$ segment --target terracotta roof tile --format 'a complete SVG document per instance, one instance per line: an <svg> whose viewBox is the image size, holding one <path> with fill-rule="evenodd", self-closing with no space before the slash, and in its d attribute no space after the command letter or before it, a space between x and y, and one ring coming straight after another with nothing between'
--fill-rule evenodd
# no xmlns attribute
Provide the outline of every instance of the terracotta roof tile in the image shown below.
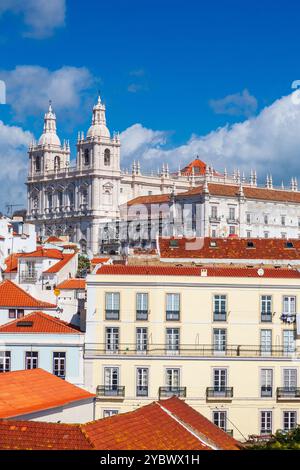
<svg viewBox="0 0 300 470"><path fill-rule="evenodd" d="M5 263L7 267L6 268L4 272L7 273L17 272L18 264L18 260L21 255L22 257L22 254L12 254L6 258Z"/></svg>
<svg viewBox="0 0 300 470"><path fill-rule="evenodd" d="M69 262L76 254L77 253L73 253L69 254L63 254L63 258L57 263L55 264L45 271L43 272L46 273L58 273L65 265L69 263Z"/></svg>
<svg viewBox="0 0 300 470"><path fill-rule="evenodd" d="M40 258L59 259L63 259L63 255L62 251L54 248L46 249L42 247L38 247L36 251L30 253L26 253L22 254L22 258Z"/></svg>
<svg viewBox="0 0 300 470"><path fill-rule="evenodd" d="M109 261L111 259L108 257L95 257L91 260L91 264L96 265L101 263L105 263Z"/></svg>
<svg viewBox="0 0 300 470"><path fill-rule="evenodd" d="M33 313L26 315L26 318L18 319L0 326L0 333L18 333L22 334L26 333L30 334L35 333L78 334L81 332L75 326L61 320L50 315L48 315L42 312L33 312Z"/></svg>
<svg viewBox="0 0 300 470"><path fill-rule="evenodd" d="M216 239L207 237L206 238L190 239L180 238L176 239L160 238L159 241L160 258L201 259L222 259L245 260L249 259L262 260L300 260L300 239L264 239L227 238L220 238ZM189 246L193 242L193 249ZM174 246L173 239L175 242L176 246Z"/></svg>
<svg viewBox="0 0 300 470"><path fill-rule="evenodd" d="M224 266L224 267L205 266L201 267L197 267L185 266L181 267L157 265L148 265L144 266L140 265L104 265L96 271L98 275L123 275L164 276L181 276L185 277L192 276L200 277L203 275L203 271L206 271L206 276L211 277L250 277L257 278L261 277L268 278L300 278L300 273L297 269L279 268L263 268L263 276L259 276L258 269L253 268Z"/></svg>
<svg viewBox="0 0 300 470"><path fill-rule="evenodd" d="M44 242L46 243L61 242L62 242L64 241L59 238L55 236L51 236Z"/></svg>
<svg viewBox="0 0 300 470"><path fill-rule="evenodd" d="M91 399L95 396L88 392L42 369L32 369L30 370L21 370L0 374L0 418L12 418L40 411L54 408L78 401L87 399Z"/></svg>
<svg viewBox="0 0 300 470"><path fill-rule="evenodd" d="M9 280L4 280L0 285L0 308L6 307L11 308L15 307L16 308L21 307L28 308L41 309L45 308L48 309L52 309L56 308L56 305L36 299L26 292L20 287L11 281Z"/></svg>
<svg viewBox="0 0 300 470"><path fill-rule="evenodd" d="M86 289L86 280L84 279L74 278L72 279L68 279L62 282L61 284L57 285L57 288L61 290L67 289L74 290L81 290Z"/></svg>

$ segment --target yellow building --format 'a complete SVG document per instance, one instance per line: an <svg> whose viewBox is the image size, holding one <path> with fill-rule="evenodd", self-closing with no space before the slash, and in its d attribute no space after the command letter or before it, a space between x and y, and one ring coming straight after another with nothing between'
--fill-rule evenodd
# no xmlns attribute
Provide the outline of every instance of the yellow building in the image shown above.
<svg viewBox="0 0 300 470"><path fill-rule="evenodd" d="M188 267L162 266L111 266L101 266L97 274L87 277L88 300L85 357L85 381L87 389L97 392L96 418L134 409L158 399L175 395L185 398L187 403L241 441L251 435L269 434L279 429L290 429L300 422L299 345L296 328L297 307L300 303L300 274L297 270L284 268Z"/></svg>

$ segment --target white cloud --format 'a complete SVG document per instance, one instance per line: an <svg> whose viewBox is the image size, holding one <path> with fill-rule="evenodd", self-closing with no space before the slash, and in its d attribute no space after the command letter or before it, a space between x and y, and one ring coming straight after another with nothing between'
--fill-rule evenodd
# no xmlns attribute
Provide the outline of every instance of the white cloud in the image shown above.
<svg viewBox="0 0 300 470"><path fill-rule="evenodd" d="M7 92L7 102L12 108L18 121L25 121L28 116L41 115L46 109L49 99L53 101L55 111L63 111L71 116L73 121L76 120L76 111L81 107L81 114L84 108L83 103L87 98L87 93L94 83L94 79L88 69L84 68L70 67L66 66L54 71L38 66L23 65L9 71L0 71L0 78L6 82Z"/></svg>
<svg viewBox="0 0 300 470"><path fill-rule="evenodd" d="M234 116L242 116L249 117L255 114L258 105L257 100L254 96L253 97L246 88L242 93L238 93L230 95L218 100L210 100L209 104L216 114L222 114Z"/></svg>
<svg viewBox="0 0 300 470"><path fill-rule="evenodd" d="M291 94L276 101L270 106L265 108L256 116L242 122L220 128L204 136L192 135L187 143L179 147L167 148L162 145L166 143L167 133L144 128L139 124L133 125L121 134L122 144L122 155L126 162L135 159L139 159L145 168L153 168L164 163L169 163L170 168L177 169L179 163L183 165L198 156L202 159L211 164L217 169L222 170L225 166L228 169L239 168L243 171L248 171L252 168L256 168L260 175L264 176L267 172L272 172L279 183L283 177L287 182L287 177L300 175L300 106ZM159 135L159 145L150 137Z"/></svg>
<svg viewBox="0 0 300 470"><path fill-rule="evenodd" d="M41 39L51 36L56 28L64 26L65 22L66 4L65 0L1 0L0 9L0 15L9 12L23 16L24 23L28 28L23 35L29 37Z"/></svg>
<svg viewBox="0 0 300 470"><path fill-rule="evenodd" d="M9 126L0 121L0 164L1 168L0 177L0 185L1 189L0 196L0 209L4 211L6 202L10 204L22 204L26 205L26 192L25 181L27 173L28 163L27 150L32 137L31 133L16 126Z"/></svg>

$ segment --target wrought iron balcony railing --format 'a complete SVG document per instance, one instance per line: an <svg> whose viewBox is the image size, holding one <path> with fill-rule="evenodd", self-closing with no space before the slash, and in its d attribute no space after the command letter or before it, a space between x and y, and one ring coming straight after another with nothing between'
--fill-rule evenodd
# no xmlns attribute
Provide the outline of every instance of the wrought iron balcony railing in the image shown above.
<svg viewBox="0 0 300 470"><path fill-rule="evenodd" d="M180 311L171 310L167 310L166 313L166 320L171 321L179 321L180 319Z"/></svg>
<svg viewBox="0 0 300 470"><path fill-rule="evenodd" d="M173 387L165 386L163 387L159 387L159 398L170 397L174 396L181 397L186 397L186 387Z"/></svg>
<svg viewBox="0 0 300 470"><path fill-rule="evenodd" d="M214 315L213 317L214 321L226 321L227 317L227 313L224 311L216 311L215 313L214 311Z"/></svg>
<svg viewBox="0 0 300 470"><path fill-rule="evenodd" d="M148 396L148 386L137 386L136 391L136 395L140 397L147 396Z"/></svg>
<svg viewBox="0 0 300 470"><path fill-rule="evenodd" d="M38 278L38 273L35 271L31 272L21 272L20 275L20 282L23 283L36 283Z"/></svg>
<svg viewBox="0 0 300 470"><path fill-rule="evenodd" d="M146 356L152 357L178 355L185 357L215 357L219 355L223 357L245 357L249 358L258 357L274 357L281 358L295 356L300 358L300 348L297 346L293 352L281 346L274 346L270 349L266 350L258 345L227 345L222 350L218 350L210 344L158 344L149 342L147 346ZM138 356L140 353L137 347L136 343L116 343L112 344L94 343L85 343L85 357L96 357L115 354L120 356ZM145 351L142 351L143 355L145 355Z"/></svg>
<svg viewBox="0 0 300 470"><path fill-rule="evenodd" d="M284 400L293 399L300 399L300 388L298 387L278 387L276 393L277 399L286 399Z"/></svg>
<svg viewBox="0 0 300 470"><path fill-rule="evenodd" d="M148 310L136 310L136 320L142 320L147 321L148 319L148 314L149 314Z"/></svg>
<svg viewBox="0 0 300 470"><path fill-rule="evenodd" d="M261 397L272 397L273 393L273 389L272 386L262 386L261 389Z"/></svg>
<svg viewBox="0 0 300 470"><path fill-rule="evenodd" d="M125 395L125 386L119 386L111 385L113 386L98 385L96 391L96 397L124 397Z"/></svg>
<svg viewBox="0 0 300 470"><path fill-rule="evenodd" d="M120 310L114 309L106 309L105 314L106 321L107 320L119 320L120 316Z"/></svg>
<svg viewBox="0 0 300 470"><path fill-rule="evenodd" d="M214 398L218 398L218 399L222 398L226 398L231 399L233 396L233 387L207 387L206 391L206 395L207 399Z"/></svg>

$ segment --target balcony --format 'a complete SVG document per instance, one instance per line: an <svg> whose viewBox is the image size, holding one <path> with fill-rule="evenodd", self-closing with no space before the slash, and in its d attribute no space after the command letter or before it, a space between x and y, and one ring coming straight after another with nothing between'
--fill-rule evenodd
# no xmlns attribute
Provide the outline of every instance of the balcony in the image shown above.
<svg viewBox="0 0 300 470"><path fill-rule="evenodd" d="M214 223L220 223L221 219L221 217L213 215L212 214L209 218L209 222Z"/></svg>
<svg viewBox="0 0 300 470"><path fill-rule="evenodd" d="M261 312L261 322L272 322L272 313L270 312Z"/></svg>
<svg viewBox="0 0 300 470"><path fill-rule="evenodd" d="M233 387L207 387L206 392L206 398L207 400L216 401L231 401L233 397Z"/></svg>
<svg viewBox="0 0 300 470"><path fill-rule="evenodd" d="M120 315L120 311L115 309L106 309L105 314L105 319L108 320L119 320Z"/></svg>
<svg viewBox="0 0 300 470"><path fill-rule="evenodd" d="M214 312L213 319L213 320L217 322L219 321L224 322L222 321L226 321L227 317L227 312L223 311L216 311L218 312Z"/></svg>
<svg viewBox="0 0 300 470"><path fill-rule="evenodd" d="M124 398L125 396L125 386L113 386L115 385L110 386L100 385L102 386L97 386L96 393L96 398Z"/></svg>
<svg viewBox="0 0 300 470"><path fill-rule="evenodd" d="M282 401L288 401L293 400L291 401L296 401L300 400L300 388L296 387L278 387L277 390L276 397L277 395L277 400Z"/></svg>
<svg viewBox="0 0 300 470"><path fill-rule="evenodd" d="M164 387L159 387L159 399L164 398L172 397L173 396L182 397L182 398L186 397L186 387L170 387L166 386Z"/></svg>
<svg viewBox="0 0 300 470"><path fill-rule="evenodd" d="M148 386L137 386L136 393L137 396L140 397L147 397L148 395Z"/></svg>
<svg viewBox="0 0 300 470"><path fill-rule="evenodd" d="M136 313L136 320L139 321L147 321L148 319L148 314L149 314L148 310L137 310Z"/></svg>
<svg viewBox="0 0 300 470"><path fill-rule="evenodd" d="M272 386L262 386L261 389L261 397L263 398L272 397L273 393L273 389Z"/></svg>
<svg viewBox="0 0 300 470"><path fill-rule="evenodd" d="M235 218L228 217L227 219L227 223L231 225L237 224L239 223L239 219L234 217Z"/></svg>
<svg viewBox="0 0 300 470"><path fill-rule="evenodd" d="M166 320L169 321L179 321L180 319L180 311L171 310L167 310L166 313Z"/></svg>
<svg viewBox="0 0 300 470"><path fill-rule="evenodd" d="M35 284L36 283L38 279L38 275L37 271L34 271L30 272L21 272L20 275L20 283L33 284Z"/></svg>
<svg viewBox="0 0 300 470"><path fill-rule="evenodd" d="M289 352L286 348L279 346L274 346L266 351L258 345L226 345L220 352L210 344L182 344L178 345L149 343L147 350L142 352L143 356L156 357L167 357L175 354L182 357L209 358L219 355L223 357L232 358L240 357L251 358L264 357L289 358L292 356L300 356L300 348L295 348L294 352ZM136 343L120 343L113 345L108 345L101 343L85 343L85 357L102 357L107 355L130 356L139 356L141 353L137 350Z"/></svg>

